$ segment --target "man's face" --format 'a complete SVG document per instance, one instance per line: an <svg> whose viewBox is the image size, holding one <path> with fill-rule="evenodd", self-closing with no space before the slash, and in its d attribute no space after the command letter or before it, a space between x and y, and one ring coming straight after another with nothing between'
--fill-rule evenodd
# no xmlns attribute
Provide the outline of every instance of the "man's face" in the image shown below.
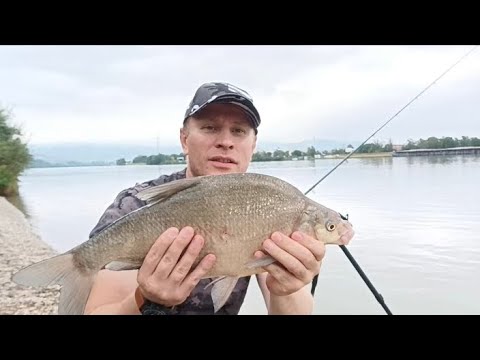
<svg viewBox="0 0 480 360"><path fill-rule="evenodd" d="M211 104L189 119L185 127L180 132L180 138L184 154L188 156L187 177L209 175L246 172L256 146L256 136L247 116L240 107L230 104Z"/></svg>

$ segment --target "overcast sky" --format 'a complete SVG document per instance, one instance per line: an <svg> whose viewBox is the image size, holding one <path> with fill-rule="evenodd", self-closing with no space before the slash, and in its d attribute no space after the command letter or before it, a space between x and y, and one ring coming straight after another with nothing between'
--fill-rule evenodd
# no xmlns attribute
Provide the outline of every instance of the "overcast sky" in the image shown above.
<svg viewBox="0 0 480 360"><path fill-rule="evenodd" d="M21 125L28 141L33 144L68 142L153 143L158 139L164 144L178 144L178 131L186 108L197 87L204 82L227 81L249 91L262 117L259 141L297 142L314 137L327 139L363 141L473 46L0 46L0 107L12 109L15 123ZM480 48L476 50L465 59L397 117L374 138L382 141L390 138L396 143L428 136L480 136Z"/></svg>

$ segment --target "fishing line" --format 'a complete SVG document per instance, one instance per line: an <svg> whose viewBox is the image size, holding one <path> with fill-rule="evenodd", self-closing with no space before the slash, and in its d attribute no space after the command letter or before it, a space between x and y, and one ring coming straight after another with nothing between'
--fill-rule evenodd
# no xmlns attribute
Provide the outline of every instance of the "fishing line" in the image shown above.
<svg viewBox="0 0 480 360"><path fill-rule="evenodd" d="M446 70L438 77L417 95L404 106L379 128L374 132L359 146L345 157L333 168L308 190L303 194L306 195L350 157L356 152L391 121L432 86L465 58L476 49L480 45L476 45ZM388 315L392 315L383 298L378 292L355 260L345 245L339 245L347 257L374 295L377 300L388 314ZM316 275L312 282L311 294L314 295L318 279L318 275ZM345 219L349 218L340 214Z"/></svg>

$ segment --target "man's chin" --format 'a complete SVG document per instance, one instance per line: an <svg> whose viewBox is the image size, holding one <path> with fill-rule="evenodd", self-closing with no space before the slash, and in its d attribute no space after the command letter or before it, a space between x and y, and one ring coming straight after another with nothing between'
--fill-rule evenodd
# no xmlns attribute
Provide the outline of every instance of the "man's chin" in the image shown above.
<svg viewBox="0 0 480 360"><path fill-rule="evenodd" d="M192 171L191 176L187 170L187 175L188 177L193 176L202 176L215 175L219 175L233 173L240 173L245 172L240 169L238 165L233 166L235 167L225 168L220 168L209 165L205 168L201 169L192 169Z"/></svg>
<svg viewBox="0 0 480 360"><path fill-rule="evenodd" d="M209 171L208 171L207 175L218 175L234 173L238 173L239 171L236 169L213 169Z"/></svg>
<svg viewBox="0 0 480 360"><path fill-rule="evenodd" d="M241 172L236 164L235 166L223 167L209 166L207 170L208 175L217 175L233 173L237 173Z"/></svg>

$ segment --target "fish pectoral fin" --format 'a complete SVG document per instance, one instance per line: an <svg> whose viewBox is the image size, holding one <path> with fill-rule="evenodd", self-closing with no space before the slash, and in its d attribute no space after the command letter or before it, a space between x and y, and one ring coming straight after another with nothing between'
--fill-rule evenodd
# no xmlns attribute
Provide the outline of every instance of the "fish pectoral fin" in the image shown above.
<svg viewBox="0 0 480 360"><path fill-rule="evenodd" d="M202 177L200 175L199 177L184 179L175 180L167 183L154 186L141 191L135 195L137 198L149 204L160 201L162 201L175 194L196 185L200 182Z"/></svg>
<svg viewBox="0 0 480 360"><path fill-rule="evenodd" d="M238 277L232 277L226 276L221 278L214 281L213 287L211 293L212 298L214 307L214 311L215 313L224 306L234 289L239 279Z"/></svg>
<svg viewBox="0 0 480 360"><path fill-rule="evenodd" d="M143 263L139 262L135 262L119 261L113 261L109 263L103 268L114 271L131 270L139 269Z"/></svg>
<svg viewBox="0 0 480 360"><path fill-rule="evenodd" d="M267 255L265 256L252 260L246 263L245 266L248 268L254 268L263 267L271 264L277 261L275 259L269 255Z"/></svg>

